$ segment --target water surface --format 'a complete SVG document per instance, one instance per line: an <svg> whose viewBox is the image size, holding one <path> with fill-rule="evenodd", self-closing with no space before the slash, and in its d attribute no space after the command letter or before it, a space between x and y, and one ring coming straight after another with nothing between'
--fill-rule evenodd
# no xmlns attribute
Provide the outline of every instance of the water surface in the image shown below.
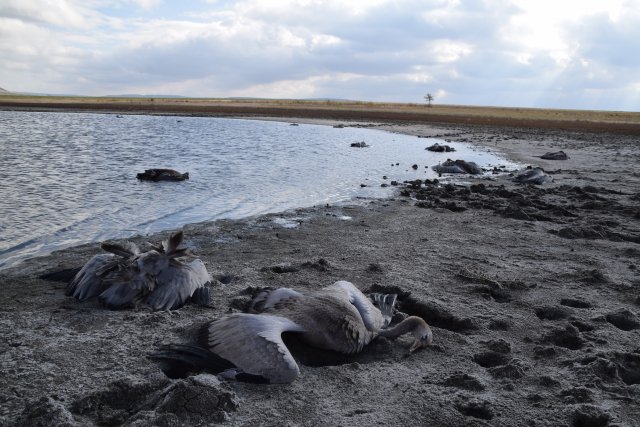
<svg viewBox="0 0 640 427"><path fill-rule="evenodd" d="M76 113L0 112L0 170L4 174L0 191L0 268L10 266L21 260L73 245L176 228L187 223L224 218L238 218L325 203L334 203L358 197L381 197L390 194L391 188L380 188L384 175L396 180L434 177L428 167L453 155L485 165L507 163L491 154L464 144L455 144L457 153L439 154L426 151L425 147L439 141L361 128L306 125L293 126L280 122L214 118ZM162 167L190 173L189 181L153 183L138 181L135 173ZM361 141L368 143L369 148L351 148L350 143ZM411 164L419 164L418 170L412 170Z"/></svg>

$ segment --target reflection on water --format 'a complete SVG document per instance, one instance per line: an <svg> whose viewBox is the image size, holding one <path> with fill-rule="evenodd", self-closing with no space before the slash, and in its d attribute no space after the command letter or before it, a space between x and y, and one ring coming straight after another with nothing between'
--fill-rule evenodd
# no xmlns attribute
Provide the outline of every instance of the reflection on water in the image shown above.
<svg viewBox="0 0 640 427"><path fill-rule="evenodd" d="M0 112L0 168L3 184L0 189L0 269L26 258L77 244L147 233L179 227L183 224L221 218L237 218L317 204L342 201L358 196L375 197L387 195L390 190L380 187L383 175L398 180L431 177L432 172L426 167L445 159L447 155L425 151L425 147L436 141L360 128L337 128L315 125L291 126L287 123L213 118L69 113ZM189 181L153 183L137 181L136 173L148 168L171 168L191 174ZM458 151L455 156L483 164L505 164L491 155L461 144L453 144ZM350 143L365 140L369 148L351 148ZM418 171L409 167L415 163L420 164Z"/></svg>

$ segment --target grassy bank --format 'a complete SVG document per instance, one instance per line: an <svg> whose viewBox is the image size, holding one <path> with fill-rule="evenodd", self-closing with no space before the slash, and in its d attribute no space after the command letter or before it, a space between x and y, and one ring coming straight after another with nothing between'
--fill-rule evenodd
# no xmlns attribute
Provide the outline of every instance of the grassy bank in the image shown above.
<svg viewBox="0 0 640 427"><path fill-rule="evenodd" d="M295 118L311 118L341 120L360 120L423 122L555 129L640 135L640 113L632 112L491 107L444 105L427 106L423 104L399 103L383 103L348 101L247 99L197 98L76 97L4 95L0 99L0 107L5 109L24 108L35 110L109 111L116 112L177 114L223 116L257 116Z"/></svg>

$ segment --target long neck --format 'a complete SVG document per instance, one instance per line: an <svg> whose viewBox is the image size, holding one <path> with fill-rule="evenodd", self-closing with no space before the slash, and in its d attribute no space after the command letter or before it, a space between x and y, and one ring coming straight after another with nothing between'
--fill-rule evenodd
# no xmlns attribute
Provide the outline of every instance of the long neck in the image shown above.
<svg viewBox="0 0 640 427"><path fill-rule="evenodd" d="M412 332L418 328L426 326L426 322L422 318L415 316L410 316L405 319L394 327L380 330L378 335L392 339L394 339L406 333Z"/></svg>

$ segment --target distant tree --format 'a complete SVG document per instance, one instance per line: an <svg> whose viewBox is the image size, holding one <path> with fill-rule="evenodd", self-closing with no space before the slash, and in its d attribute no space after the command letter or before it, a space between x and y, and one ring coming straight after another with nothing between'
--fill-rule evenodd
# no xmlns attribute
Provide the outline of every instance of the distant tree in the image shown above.
<svg viewBox="0 0 640 427"><path fill-rule="evenodd" d="M434 99L433 95L431 93L427 93L424 97L427 103L427 106L430 107L432 106L432 102Z"/></svg>

